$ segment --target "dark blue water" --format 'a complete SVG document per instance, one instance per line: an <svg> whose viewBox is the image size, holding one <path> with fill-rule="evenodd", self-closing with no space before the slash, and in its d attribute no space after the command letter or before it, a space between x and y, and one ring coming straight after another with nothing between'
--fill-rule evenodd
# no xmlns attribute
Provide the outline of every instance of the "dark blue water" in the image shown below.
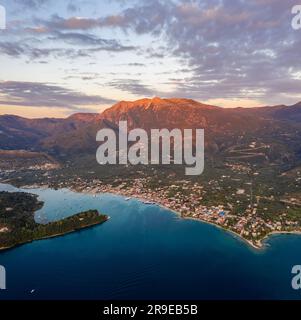
<svg viewBox="0 0 301 320"><path fill-rule="evenodd" d="M229 233L208 224L190 220L182 220L172 213L157 206L146 205L136 200L125 201L123 197L106 194L95 197L63 190L56 191L35 189L26 191L38 194L41 200L45 201L45 206L35 214L38 221L50 221L65 217L87 209L96 209L112 217L109 221L96 227L61 237L26 244L11 250L0 252L0 264L7 268L7 291L0 291L0 299L227 299L301 299L301 293L291 288L291 270L293 265L301 264L301 237L296 235L283 235L270 237L267 243L268 247L261 251L257 251ZM6 185L0 185L0 190L16 190Z"/></svg>

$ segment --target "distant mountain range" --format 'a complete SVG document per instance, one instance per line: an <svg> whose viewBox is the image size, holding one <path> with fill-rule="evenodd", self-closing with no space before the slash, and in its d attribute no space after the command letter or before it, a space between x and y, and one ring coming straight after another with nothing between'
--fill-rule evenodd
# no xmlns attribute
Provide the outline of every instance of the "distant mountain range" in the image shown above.
<svg viewBox="0 0 301 320"><path fill-rule="evenodd" d="M301 135L301 102L291 106L284 105L256 108L223 108L204 104L188 99L168 99L155 98L138 100L133 102L121 101L100 114L81 113L73 115L65 119L30 119L9 115L0 116L0 149L9 150L21 149L39 151L45 151L52 154L65 154L79 152L95 152L97 147L96 138L96 132L103 127L109 127L117 130L118 122L122 120L127 120L130 128L143 128L147 130L154 128L182 129L189 128L205 128L206 144L207 152L211 154L217 154L225 152L229 148L236 145L250 143L254 140L270 145L273 158L280 158L299 159L301 155L300 139Z"/></svg>

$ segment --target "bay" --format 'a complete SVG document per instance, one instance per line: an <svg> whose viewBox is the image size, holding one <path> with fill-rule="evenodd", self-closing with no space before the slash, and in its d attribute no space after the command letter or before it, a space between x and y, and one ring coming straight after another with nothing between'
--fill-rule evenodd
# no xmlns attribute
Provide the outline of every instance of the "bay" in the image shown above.
<svg viewBox="0 0 301 320"><path fill-rule="evenodd" d="M294 265L301 264L301 235L275 235L269 238L264 249L256 250L237 237L226 231L202 222L181 219L174 213L156 205L147 205L135 199L126 202L124 197L111 194L92 195L76 193L66 189L57 190L47 189L19 189L0 183L0 191L23 191L37 194L40 200L45 201L44 207L35 214L36 222L43 223L58 220L85 210L96 209L112 218L102 225L60 237L33 242L0 253L0 265L5 266L7 273L7 290L0 290L0 299L162 299L301 299L301 292L293 290L291 286L292 275L291 270Z"/></svg>

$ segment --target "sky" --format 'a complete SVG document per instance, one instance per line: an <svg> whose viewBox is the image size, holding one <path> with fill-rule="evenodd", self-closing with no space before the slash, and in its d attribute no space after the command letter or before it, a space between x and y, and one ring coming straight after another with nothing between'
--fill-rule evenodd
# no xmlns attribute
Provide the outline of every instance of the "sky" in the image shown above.
<svg viewBox="0 0 301 320"><path fill-rule="evenodd" d="M0 4L6 9L6 30L0 30L0 114L13 114L31 118L44 117L65 117L76 112L100 112L121 100L136 100L141 98L159 96L163 98L191 98L205 103L226 107L248 107L283 104L290 105L301 100L301 30L292 29L292 8L299 0L114 0L0 0Z"/></svg>

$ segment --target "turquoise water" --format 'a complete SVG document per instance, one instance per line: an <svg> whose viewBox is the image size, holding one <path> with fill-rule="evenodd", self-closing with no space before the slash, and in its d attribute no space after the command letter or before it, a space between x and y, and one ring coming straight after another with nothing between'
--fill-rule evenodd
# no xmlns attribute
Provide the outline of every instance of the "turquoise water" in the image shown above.
<svg viewBox="0 0 301 320"><path fill-rule="evenodd" d="M65 189L56 191L49 189L27 189L24 191L38 194L40 199L45 202L44 207L36 213L36 221L41 222L57 220L88 209L96 209L112 217L109 221L93 228L56 238L38 241L20 246L11 250L0 252L0 265L6 266L7 276L7 290L0 292L0 299L228 299L301 299L301 291L294 291L291 287L291 270L293 265L301 264L301 237L296 235L280 235L269 238L265 249L261 251L255 250L233 235L214 226L191 220L183 220L171 212L154 205L146 205L137 200L126 201L123 197L103 193L97 196L75 193ZM22 191L7 185L0 184L0 191Z"/></svg>

